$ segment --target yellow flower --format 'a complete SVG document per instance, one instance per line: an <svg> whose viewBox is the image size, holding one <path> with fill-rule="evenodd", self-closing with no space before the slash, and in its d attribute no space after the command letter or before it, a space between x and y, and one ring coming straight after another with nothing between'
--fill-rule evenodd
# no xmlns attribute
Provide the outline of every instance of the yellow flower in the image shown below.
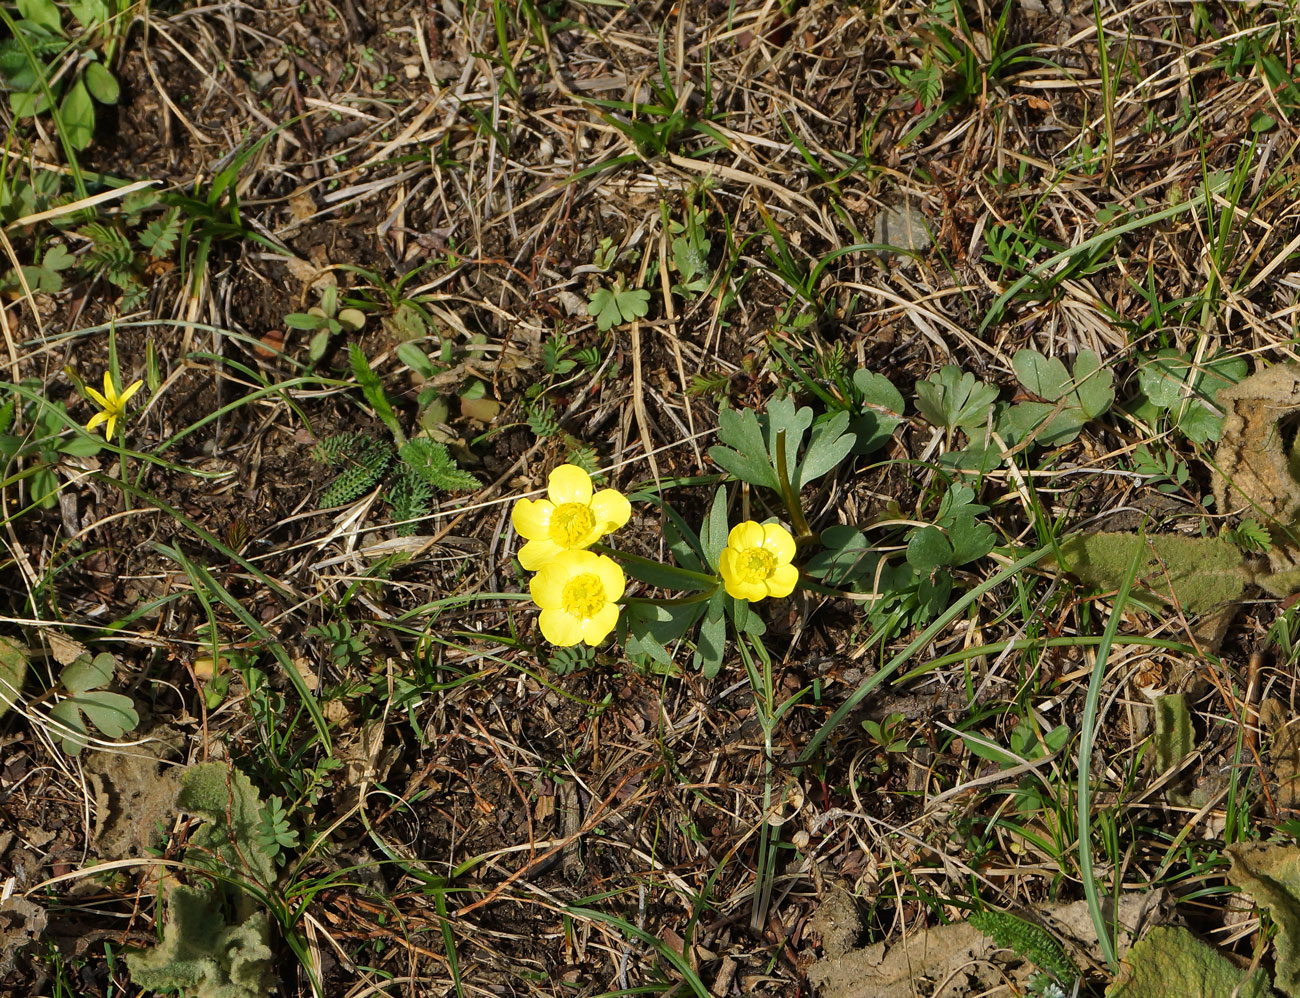
<svg viewBox="0 0 1300 998"><path fill-rule="evenodd" d="M512 523L517 533L528 541L517 554L524 570L536 571L563 551L586 549L604 535L626 524L630 517L631 507L626 497L611 488L594 493L590 477L583 469L566 463L553 470L548 478L548 499L535 500L519 499L512 510Z"/></svg>
<svg viewBox="0 0 1300 998"><path fill-rule="evenodd" d="M616 625L619 613L617 603L624 593L625 577L621 568L609 557L584 550L563 550L540 568L529 584L533 600L542 608L538 624L547 641L558 646L572 646L584 641L590 646L597 646Z"/></svg>
<svg viewBox="0 0 1300 998"><path fill-rule="evenodd" d="M137 380L119 395L109 372L105 371L103 380L104 388L103 394L86 385L86 391L91 398L103 411L95 414L86 425L87 431L92 431L102 423L106 424L105 429L106 439L111 441L116 421L119 417L125 420L125 404L143 385L143 380Z"/></svg>
<svg viewBox="0 0 1300 998"><path fill-rule="evenodd" d="M733 527L729 533L727 545L721 553L719 566L727 593L734 598L757 601L769 596L786 597L792 592L799 578L798 570L791 564L797 546L788 530L776 524L760 524L754 521L745 521Z"/></svg>

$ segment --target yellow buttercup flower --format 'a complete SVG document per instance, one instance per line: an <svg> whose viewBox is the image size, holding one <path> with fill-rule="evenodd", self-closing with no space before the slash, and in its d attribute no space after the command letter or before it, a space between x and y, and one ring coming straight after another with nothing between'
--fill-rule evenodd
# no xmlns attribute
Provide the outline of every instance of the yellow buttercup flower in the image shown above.
<svg viewBox="0 0 1300 998"><path fill-rule="evenodd" d="M598 645L616 625L619 613L617 601L622 598L626 584L623 571L611 558L584 550L562 550L540 569L530 582L530 593L541 610L539 626L547 641L558 646L572 646L583 642L592 646Z"/></svg>
<svg viewBox="0 0 1300 998"><path fill-rule="evenodd" d="M757 601L769 596L782 597L790 595L798 582L799 572L791 563L796 550L794 539L786 529L776 524L760 524L754 521L745 521L730 529L727 545L721 553L719 566L726 591L733 598Z"/></svg>
<svg viewBox="0 0 1300 998"><path fill-rule="evenodd" d="M111 441L117 418L125 419L125 404L143 385L143 380L137 380L119 395L109 372L105 371L103 380L104 388L103 394L86 385L86 392L103 411L95 414L86 425L87 431L92 431L103 422L106 439Z"/></svg>
<svg viewBox="0 0 1300 998"><path fill-rule="evenodd" d="M585 549L604 535L627 524L632 510L627 498L612 488L593 493L591 478L583 469L567 463L553 470L548 478L548 498L537 500L519 499L512 510L512 523L517 533L528 541L519 551L518 558L525 571L537 571L562 552Z"/></svg>

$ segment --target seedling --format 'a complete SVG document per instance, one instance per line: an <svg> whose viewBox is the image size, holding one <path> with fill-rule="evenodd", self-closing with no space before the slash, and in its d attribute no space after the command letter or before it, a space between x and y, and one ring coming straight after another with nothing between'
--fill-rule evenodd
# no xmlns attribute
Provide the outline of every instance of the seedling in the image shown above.
<svg viewBox="0 0 1300 998"><path fill-rule="evenodd" d="M308 344L308 362L314 365L324 357L329 348L330 339L346 331L358 332L365 326L365 313L355 308L339 308L337 284L330 284L323 290L320 305L309 308L306 313L290 313L284 317L287 327L314 332Z"/></svg>

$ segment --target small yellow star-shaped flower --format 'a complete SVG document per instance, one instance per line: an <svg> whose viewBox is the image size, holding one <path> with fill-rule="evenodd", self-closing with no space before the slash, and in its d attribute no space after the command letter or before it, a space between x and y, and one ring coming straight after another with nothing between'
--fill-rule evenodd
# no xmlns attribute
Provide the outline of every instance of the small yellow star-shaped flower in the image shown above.
<svg viewBox="0 0 1300 998"><path fill-rule="evenodd" d="M103 377L104 390L103 394L86 385L86 391L91 398L103 411L95 414L86 425L87 431L92 431L103 422L105 425L105 439L111 441L117 418L125 419L125 404L143 385L143 380L137 380L119 395L110 374L107 370Z"/></svg>

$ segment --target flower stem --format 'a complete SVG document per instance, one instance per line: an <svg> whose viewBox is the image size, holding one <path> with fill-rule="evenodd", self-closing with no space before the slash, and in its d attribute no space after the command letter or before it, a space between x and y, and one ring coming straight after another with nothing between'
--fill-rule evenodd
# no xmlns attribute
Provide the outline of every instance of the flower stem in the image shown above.
<svg viewBox="0 0 1300 998"><path fill-rule="evenodd" d="M717 576L694 571L663 563L614 548L601 543L592 544L592 549L598 552L634 565L639 565L679 577L694 584L704 583L715 589L719 581Z"/></svg>
<svg viewBox="0 0 1300 998"><path fill-rule="evenodd" d="M681 606L708 601L714 596L717 590L716 586L711 590L705 590L681 597L663 598L641 597L627 597L621 601L626 604L636 604L666 607Z"/></svg>
<svg viewBox="0 0 1300 998"><path fill-rule="evenodd" d="M802 546L816 540L817 536L810 526L802 510L798 496L791 483L787 469L785 443L786 431L782 429L777 432L776 447L776 470L782 498L790 515L792 524L796 530L795 543Z"/></svg>

